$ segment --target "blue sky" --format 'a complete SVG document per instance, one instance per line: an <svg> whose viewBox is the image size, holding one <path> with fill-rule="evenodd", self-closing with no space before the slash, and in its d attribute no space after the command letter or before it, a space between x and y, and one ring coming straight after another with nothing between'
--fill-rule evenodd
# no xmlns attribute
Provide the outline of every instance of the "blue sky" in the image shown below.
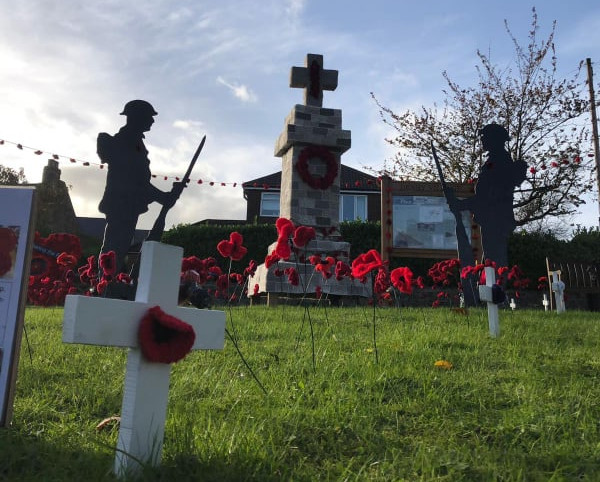
<svg viewBox="0 0 600 482"><path fill-rule="evenodd" d="M288 88L290 66L303 64L306 53L323 54L325 68L339 70L338 90L324 94L324 106L343 110L343 127L352 131L352 148L342 156L342 162L356 168L380 167L394 152L383 140L394 133L384 125L369 92L374 92L383 104L400 111L443 101L443 70L463 86L476 83L477 48L489 53L498 65L507 65L513 57L512 44L504 29L504 18L517 38L526 40L531 20L531 5L519 0L500 2L458 0L449 2L307 0L133 1L73 1L49 2L23 0L5 3L0 20L0 139L46 151L38 156L7 142L0 146L0 164L24 168L29 181L38 182L49 153L59 154L63 180L72 187L71 194L78 216L95 216L107 173L99 168L94 144L98 132L116 133L125 118L118 115L126 101L136 98L149 100L159 113L152 131L146 135L154 174L181 177L202 135L207 134L207 143L191 179L204 181L203 185L192 183L168 217L167 226L210 218L245 218L245 205L241 188L231 186L281 169L280 159L273 156L274 144L293 105L302 102L302 90ZM600 3L593 1L545 1L537 6L542 39L548 33L553 20L558 20L555 40L561 74L570 75L587 56L596 62L596 85L600 77ZM575 223L594 226L598 217L597 203L591 200ZM156 214L156 207L140 220L140 227L150 227ZM168 190L172 181L154 180L159 189ZM91 162L91 166L69 162L69 158Z"/></svg>

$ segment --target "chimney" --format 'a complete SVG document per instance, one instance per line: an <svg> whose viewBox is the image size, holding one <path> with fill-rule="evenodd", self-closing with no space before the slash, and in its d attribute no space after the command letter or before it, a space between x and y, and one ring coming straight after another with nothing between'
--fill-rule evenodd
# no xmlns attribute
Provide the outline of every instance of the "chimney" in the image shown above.
<svg viewBox="0 0 600 482"><path fill-rule="evenodd" d="M44 167L43 172L42 180L42 184L54 184L60 181L60 176L61 172L59 168L59 162L53 159L48 159L48 165Z"/></svg>

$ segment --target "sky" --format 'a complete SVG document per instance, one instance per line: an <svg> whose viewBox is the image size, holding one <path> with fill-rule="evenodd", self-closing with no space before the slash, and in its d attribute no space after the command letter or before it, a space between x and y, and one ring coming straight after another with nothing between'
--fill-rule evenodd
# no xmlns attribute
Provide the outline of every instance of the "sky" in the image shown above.
<svg viewBox="0 0 600 482"><path fill-rule="evenodd" d="M323 107L342 109L343 128L352 132L352 148L342 156L342 162L357 169L380 168L395 152L384 140L395 133L383 123L371 93L383 104L399 112L443 102L444 70L462 86L476 84L477 48L489 54L498 65L509 65L515 54L503 23L506 18L514 35L525 43L531 22L531 4L518 0L495 2L469 0L413 2L397 0L350 1L346 0L206 0L84 1L0 0L0 107L0 165L24 169L28 182L39 182L48 158L55 153L78 216L101 216L97 208L107 178L95 152L98 132L116 133L126 120L119 114L127 100L147 99L158 112L153 129L145 135L156 187L169 191L176 176L182 176L203 134L208 140L191 176L192 181L167 218L167 227L208 219L245 219L246 207L240 183L281 170L281 160L274 156L274 145L293 106L303 102L303 90L288 87L291 66L303 66L307 53L323 54L324 68L339 70L337 90L324 93ZM553 20L557 21L555 40L560 74L570 77L582 60L591 57L595 67L597 91L600 74L600 20L600 3L592 0L546 0L537 5L541 39L549 33ZM598 225L598 203L591 198L574 222L586 226ZM141 217L137 227L150 228L160 208L156 205Z"/></svg>

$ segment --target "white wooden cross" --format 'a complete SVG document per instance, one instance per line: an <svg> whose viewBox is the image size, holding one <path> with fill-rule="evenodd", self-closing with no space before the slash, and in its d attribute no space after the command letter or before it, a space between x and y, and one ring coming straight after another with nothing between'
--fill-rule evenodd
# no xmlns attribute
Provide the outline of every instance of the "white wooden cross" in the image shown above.
<svg viewBox="0 0 600 482"><path fill-rule="evenodd" d="M493 301L492 288L495 283L495 269L492 267L485 267L486 285L479 285L479 291L480 301L487 301L489 331L492 337L498 337L500 333L498 307Z"/></svg>
<svg viewBox="0 0 600 482"><path fill-rule="evenodd" d="M552 271L552 290L555 295L556 307L557 313L563 313L566 309L564 299L565 284L559 277L559 271Z"/></svg>
<svg viewBox="0 0 600 482"><path fill-rule="evenodd" d="M192 349L224 349L225 312L177 307L181 264L183 248L152 242L144 242L142 249L138 286L135 301L68 295L65 302L63 326L63 342L124 347L129 348L114 473L121 477L137 473L141 468L139 461L153 465L159 465L161 458L169 390L171 365L147 361L138 345L138 325L149 308L158 305L166 313L192 325L195 333L195 341Z"/></svg>
<svg viewBox="0 0 600 482"><path fill-rule="evenodd" d="M546 294L544 294L542 303L544 307L545 311L548 311L548 307L550 303Z"/></svg>
<svg viewBox="0 0 600 482"><path fill-rule="evenodd" d="M316 54L307 54L305 61L305 67L292 67L290 75L290 87L295 88L304 88L304 97L305 105L310 105L320 107L322 106L323 90L333 91L337 88L338 80L338 71L323 69L323 56Z"/></svg>
<svg viewBox="0 0 600 482"><path fill-rule="evenodd" d="M511 298L509 305L512 310L514 311L517 307L516 303L514 299L515 298Z"/></svg>

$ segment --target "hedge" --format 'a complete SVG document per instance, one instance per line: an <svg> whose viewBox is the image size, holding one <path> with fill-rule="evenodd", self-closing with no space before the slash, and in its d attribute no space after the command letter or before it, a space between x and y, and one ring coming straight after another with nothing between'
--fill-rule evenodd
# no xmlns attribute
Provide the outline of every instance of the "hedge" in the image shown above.
<svg viewBox="0 0 600 482"><path fill-rule="evenodd" d="M593 263L600 263L600 232L596 229L578 228L570 240L560 240L550 232L514 232L509 241L509 261L511 265L519 265L526 275L534 280L546 274L545 258ZM216 248L217 242L228 238L231 231L238 231L244 238L244 246L248 248L248 254L242 263L247 263L251 258L261 264L267 252L268 246L276 241L277 233L274 224L241 225L180 225L164 233L162 240L167 243L184 247L184 256L196 255L201 258L211 256L219 258ZM381 250L381 230L380 223L358 222L344 222L340 224L340 231L344 240L351 244L351 259L371 249ZM399 258L390 260L391 267L403 265L408 266L417 274L425 274L428 268L439 259Z"/></svg>
<svg viewBox="0 0 600 482"><path fill-rule="evenodd" d="M210 256L219 258L216 246L221 240L228 239L231 232L236 231L240 233L244 239L243 245L248 249L248 253L242 262L248 263L251 258L260 264L264 259L267 253L268 246L275 242L277 238L277 232L274 224L264 224L250 225L245 224L241 225L180 225L164 233L162 238L163 242L183 247L185 257L194 255L202 259Z"/></svg>
<svg viewBox="0 0 600 482"><path fill-rule="evenodd" d="M269 246L277 240L277 232L274 224L243 224L241 225L180 225L168 231L163 234L162 241L166 243L180 246L184 248L184 256L190 256L194 255L202 259L211 256L218 258L216 246L220 240L229 239L230 232L237 231L244 237L244 246L248 249L248 253L243 262L247 263L251 258L260 263L264 260ZM380 249L380 223L353 222L342 222L340 226L340 232L344 240L351 243L351 259L372 248Z"/></svg>

